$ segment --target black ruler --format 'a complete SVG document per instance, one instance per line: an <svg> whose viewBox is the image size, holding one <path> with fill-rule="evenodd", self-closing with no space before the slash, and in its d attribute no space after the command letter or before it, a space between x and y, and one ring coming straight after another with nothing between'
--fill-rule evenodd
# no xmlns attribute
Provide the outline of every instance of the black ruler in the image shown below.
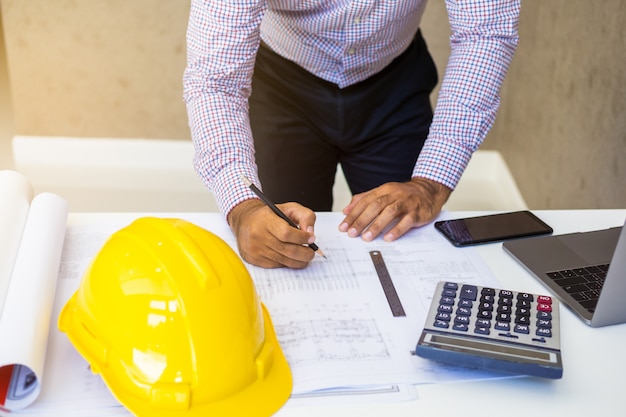
<svg viewBox="0 0 626 417"><path fill-rule="evenodd" d="M380 251L370 251L369 253L374 265L382 287L391 310L394 317L401 317L406 315L392 280L390 276L381 253Z"/></svg>

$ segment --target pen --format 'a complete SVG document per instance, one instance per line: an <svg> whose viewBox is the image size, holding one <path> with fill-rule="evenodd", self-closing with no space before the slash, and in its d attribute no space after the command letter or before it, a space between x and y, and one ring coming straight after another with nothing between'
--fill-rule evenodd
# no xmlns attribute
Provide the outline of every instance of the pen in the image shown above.
<svg viewBox="0 0 626 417"><path fill-rule="evenodd" d="M271 201L270 201L258 187L247 178L241 174L242 181L276 214L284 220L291 226L298 229L300 228L287 216ZM325 254L323 252L315 243L312 243L307 245L317 253L323 257L326 258Z"/></svg>

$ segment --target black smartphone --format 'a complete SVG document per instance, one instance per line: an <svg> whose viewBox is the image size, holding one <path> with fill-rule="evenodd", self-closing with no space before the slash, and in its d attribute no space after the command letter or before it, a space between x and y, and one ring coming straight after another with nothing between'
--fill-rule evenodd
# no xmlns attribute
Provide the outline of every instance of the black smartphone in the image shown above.
<svg viewBox="0 0 626 417"><path fill-rule="evenodd" d="M499 241L515 238L553 233L553 229L539 218L529 211L517 211L497 214L440 221L435 222L434 226L438 230L455 246L462 246Z"/></svg>

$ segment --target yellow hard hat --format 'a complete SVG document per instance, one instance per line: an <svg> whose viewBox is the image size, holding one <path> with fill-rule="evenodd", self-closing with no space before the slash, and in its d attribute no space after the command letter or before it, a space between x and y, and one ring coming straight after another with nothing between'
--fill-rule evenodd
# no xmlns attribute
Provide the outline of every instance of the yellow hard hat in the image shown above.
<svg viewBox="0 0 626 417"><path fill-rule="evenodd" d="M77 350L89 363L93 372L99 374L118 401L134 414L141 417L180 416L268 416L278 410L288 399L292 388L291 372L278 342L267 310L260 301L248 271L236 253L219 237L185 220L143 217L113 234L94 259L77 290L61 311L58 324Z"/></svg>

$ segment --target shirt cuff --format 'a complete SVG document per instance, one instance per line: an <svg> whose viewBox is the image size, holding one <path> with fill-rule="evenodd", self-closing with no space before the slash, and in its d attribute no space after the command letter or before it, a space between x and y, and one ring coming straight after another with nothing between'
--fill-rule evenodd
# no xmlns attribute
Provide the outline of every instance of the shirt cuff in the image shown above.
<svg viewBox="0 0 626 417"><path fill-rule="evenodd" d="M250 188L246 186L241 177L243 175L260 188L260 182L257 175L254 171L241 166L234 166L223 169L214 180L211 188L219 208L227 220L229 214L233 208L242 202L249 199L258 198L254 192Z"/></svg>
<svg viewBox="0 0 626 417"><path fill-rule="evenodd" d="M473 152L457 142L434 138L430 137L426 142L418 158L412 177L420 177L429 179L445 185L451 189L455 188L459 181L472 156Z"/></svg>

